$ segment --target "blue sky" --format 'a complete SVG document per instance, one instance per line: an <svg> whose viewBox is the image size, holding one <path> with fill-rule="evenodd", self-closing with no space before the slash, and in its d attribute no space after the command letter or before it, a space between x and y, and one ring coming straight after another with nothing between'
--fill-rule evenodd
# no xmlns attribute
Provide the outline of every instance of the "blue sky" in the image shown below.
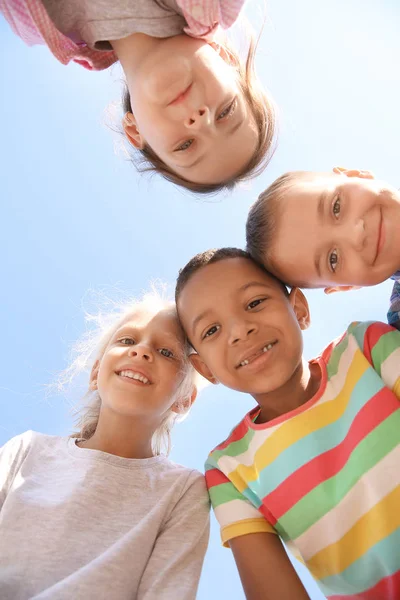
<svg viewBox="0 0 400 600"><path fill-rule="evenodd" d="M14 435L29 429L56 434L68 434L73 426L68 404L63 397L45 398L45 386L66 364L69 345L83 330L82 300L90 289L104 289L112 296L117 288L137 296L155 278L173 285L178 270L192 255L209 247L244 245L244 225L248 208L259 192L284 171L295 169L327 170L336 165L372 170L378 177L400 186L398 167L400 124L397 112L400 105L400 40L398 33L400 9L396 0L267 0L267 20L256 60L261 79L273 94L280 110L281 130L279 148L269 168L258 180L240 188L232 195L207 201L189 196L158 179L149 180L137 175L131 165L114 151L114 139L106 124L105 107L119 98L120 68L94 74L74 65L63 67L42 47L27 48L0 19L0 58L2 134L0 169L2 218L0 226L1 274L1 326L0 445ZM189 418L175 429L172 460L201 469L207 454L254 404L251 398L219 387L207 388L197 401ZM313 357L333 338L339 335L351 320L384 319L391 287L389 281L373 289L327 297L319 291L309 293L313 323L305 335L306 356ZM220 548L218 528L213 518L212 535L198 594L200 600L227 598L238 600L245 598L230 551ZM249 0L246 13L254 23L259 23L263 2ZM322 599L308 575L304 575L312 600Z"/></svg>

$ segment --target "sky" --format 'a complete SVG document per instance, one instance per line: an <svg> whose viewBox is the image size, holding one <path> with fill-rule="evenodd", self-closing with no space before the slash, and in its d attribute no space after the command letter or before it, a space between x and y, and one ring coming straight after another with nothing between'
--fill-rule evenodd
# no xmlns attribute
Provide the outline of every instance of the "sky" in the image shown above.
<svg viewBox="0 0 400 600"><path fill-rule="evenodd" d="M267 17L255 62L262 82L271 92L279 108L280 133L278 150L264 174L230 194L209 200L194 198L160 179L140 177L118 149L120 142L107 125L113 110L105 109L120 99L121 73L117 65L105 72L89 72L76 65L62 66L42 47L27 48L0 17L0 113L2 118L0 156L1 207L0 232L1 329L0 446L13 436L28 429L65 436L73 429L69 398L46 395L46 387L67 364L69 346L84 330L83 309L92 289L114 297L122 291L137 297L154 279L166 282L172 292L177 272L195 253L213 247L245 245L244 226L248 209L259 193L283 172L296 169L329 170L336 165L371 170L379 178L399 187L398 163L400 87L400 8L396 0L267 0L265 10ZM174 429L172 460L202 470L207 455L255 403L250 397L214 385L202 391L187 420ZM379 286L346 294L324 295L322 291L307 292L313 324L305 334L305 354L312 359L353 320L385 320L391 286L389 281ZM244 596L231 553L220 546L218 526L213 516L211 537L199 589L198 600L243 600ZM245 11L249 19L258 28L264 13L264 2L249 0ZM312 600L323 598L305 569L298 567Z"/></svg>

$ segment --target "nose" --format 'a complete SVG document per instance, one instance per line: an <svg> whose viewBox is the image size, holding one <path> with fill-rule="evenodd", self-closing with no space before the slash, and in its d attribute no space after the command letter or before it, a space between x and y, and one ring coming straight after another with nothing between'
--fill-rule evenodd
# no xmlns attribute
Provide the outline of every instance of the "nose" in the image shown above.
<svg viewBox="0 0 400 600"><path fill-rule="evenodd" d="M142 359L148 362L153 362L153 354L149 346L144 343L140 343L130 347L129 351L128 353L130 357L135 358Z"/></svg>
<svg viewBox="0 0 400 600"><path fill-rule="evenodd" d="M349 236L348 238L355 251L360 252L363 248L365 244L365 224L363 219L358 219L353 225L353 226L349 232Z"/></svg>
<svg viewBox="0 0 400 600"><path fill-rule="evenodd" d="M255 325L242 320L236 320L231 323L231 327L229 333L229 345L235 345L241 341L244 341L248 337L253 334L258 330Z"/></svg>
<svg viewBox="0 0 400 600"><path fill-rule="evenodd" d="M194 130L198 130L205 127L209 127L212 123L210 110L207 106L203 106L193 111L184 119L184 125L189 129Z"/></svg>

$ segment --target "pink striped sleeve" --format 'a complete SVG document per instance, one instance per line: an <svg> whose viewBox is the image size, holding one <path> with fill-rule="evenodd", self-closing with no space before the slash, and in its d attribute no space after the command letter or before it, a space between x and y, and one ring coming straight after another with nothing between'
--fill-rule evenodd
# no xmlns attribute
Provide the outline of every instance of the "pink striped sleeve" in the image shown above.
<svg viewBox="0 0 400 600"><path fill-rule="evenodd" d="M98 51L90 49L84 42L78 45L60 32L52 22L40 0L0 0L0 9L15 34L19 36L23 41L29 45L41 44L46 45L58 61L66 65L72 60L89 70L102 70L107 68L117 60L115 53L111 51Z"/></svg>
<svg viewBox="0 0 400 600"><path fill-rule="evenodd" d="M218 27L223 29L227 29L231 27L237 19L243 7L245 0L177 0L177 4L181 9L188 25L184 30L186 34L197 38L212 39Z"/></svg>

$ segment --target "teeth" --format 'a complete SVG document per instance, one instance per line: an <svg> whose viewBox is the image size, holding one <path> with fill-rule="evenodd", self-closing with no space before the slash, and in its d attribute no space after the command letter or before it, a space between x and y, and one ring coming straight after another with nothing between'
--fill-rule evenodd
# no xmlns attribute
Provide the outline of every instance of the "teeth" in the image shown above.
<svg viewBox="0 0 400 600"><path fill-rule="evenodd" d="M270 343L263 347L262 349L262 353L264 353L272 349L274 344ZM241 367L245 366L249 364L249 360L248 359L244 359L240 364Z"/></svg>
<svg viewBox="0 0 400 600"><path fill-rule="evenodd" d="M269 343L271 344L269 344L262 349L263 353L264 353L270 350L273 346L273 344Z"/></svg>
<svg viewBox="0 0 400 600"><path fill-rule="evenodd" d="M127 377L133 379L138 380L145 384L149 384L150 383L149 379L142 375L133 371L129 370L124 370L119 373L119 375L123 377Z"/></svg>

